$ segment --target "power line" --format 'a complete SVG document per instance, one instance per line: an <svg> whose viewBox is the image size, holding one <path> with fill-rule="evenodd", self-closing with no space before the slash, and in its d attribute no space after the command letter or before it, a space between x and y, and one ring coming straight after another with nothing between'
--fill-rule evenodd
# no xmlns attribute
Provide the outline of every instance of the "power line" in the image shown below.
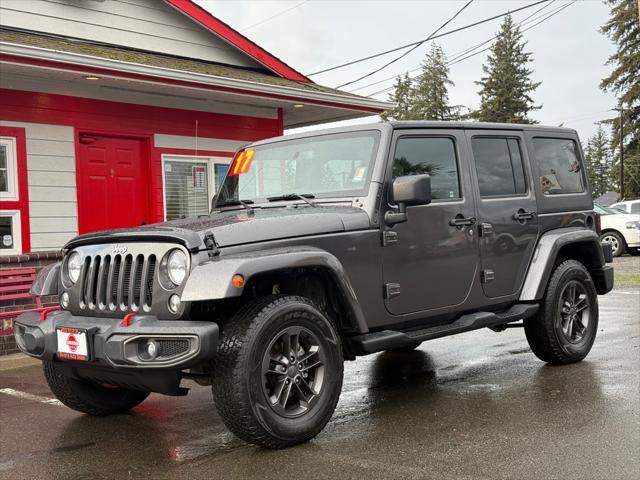
<svg viewBox="0 0 640 480"><path fill-rule="evenodd" d="M460 51L453 54L448 63L452 62L485 44L490 42L498 37L496 35L489 39L473 46ZM351 93L392 80L396 79L398 75L396 75L364 85L347 92ZM541 11L554 3L557 0L551 0L550 2L546 3L540 8L533 13L529 15L517 24L520 26L524 25L529 19L533 17ZM419 67L406 72L409 73L414 73L421 70L423 68ZM536 18L532 21L538 20Z"/></svg>
<svg viewBox="0 0 640 480"><path fill-rule="evenodd" d="M575 3L578 0L572 0L572 1L556 9L549 13L545 14L546 16L536 23L522 30L522 32L525 32L554 16ZM490 49L492 47L488 47L484 49L473 53L458 59L454 61L447 62L447 66L455 64L472 57L482 53ZM367 95L367 97L372 97L391 90L396 87L391 86L386 88ZM411 71L414 72L421 69L419 68ZM490 42L493 38L489 40Z"/></svg>
<svg viewBox="0 0 640 480"><path fill-rule="evenodd" d="M429 40L452 21L474 1L470 0L461 8L448 20L439 27L433 32L427 38L420 42L415 45L408 50L377 69L358 78L349 82L343 84L336 87L338 89L357 82L363 79L375 74L394 63L403 58Z"/></svg>
<svg viewBox="0 0 640 480"><path fill-rule="evenodd" d="M263 24L277 17L297 8L308 2L308 0L303 0L303 1L291 7L285 9L273 15L258 22L248 26L240 29L240 31L246 31L253 28Z"/></svg>
<svg viewBox="0 0 640 480"><path fill-rule="evenodd" d="M551 1L549 0L539 0L540 1L512 10L460 27L456 29L450 30L426 39L421 40L365 57L358 59L339 65L308 74L306 76L312 76L331 71L381 56L401 50L422 43L427 40L439 38L488 22L538 5Z"/></svg>

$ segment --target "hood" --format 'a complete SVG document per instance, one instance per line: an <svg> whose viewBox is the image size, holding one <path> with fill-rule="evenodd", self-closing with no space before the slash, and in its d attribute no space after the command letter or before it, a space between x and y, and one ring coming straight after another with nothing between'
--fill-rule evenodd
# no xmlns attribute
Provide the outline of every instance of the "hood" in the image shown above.
<svg viewBox="0 0 640 480"><path fill-rule="evenodd" d="M252 213L244 209L220 211L207 215L134 228L113 230L92 233L79 236L68 243L64 248L72 248L87 244L133 241L177 241L192 251L204 248L203 237L208 232L213 233L218 248L242 244L281 239L365 229L370 227L370 221L366 212L361 209L349 206L307 206L291 205L286 207L254 208Z"/></svg>

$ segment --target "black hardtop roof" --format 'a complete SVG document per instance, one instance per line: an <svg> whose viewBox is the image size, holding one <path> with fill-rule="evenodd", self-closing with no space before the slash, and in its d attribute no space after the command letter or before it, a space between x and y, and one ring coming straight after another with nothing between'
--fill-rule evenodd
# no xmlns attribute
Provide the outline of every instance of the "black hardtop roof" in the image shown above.
<svg viewBox="0 0 640 480"><path fill-rule="evenodd" d="M459 129L506 130L520 130L555 131L565 133L576 133L574 129L563 127L534 124L498 123L487 122L457 121L431 121L415 120L405 121L393 121L385 122L398 129L405 128L441 128Z"/></svg>
<svg viewBox="0 0 640 480"><path fill-rule="evenodd" d="M257 146L287 140L291 140L330 134L377 130L383 132L391 132L396 129L462 129L493 130L510 130L519 131L530 130L540 132L578 135L574 129L563 127L526 124L519 124L460 121L425 121L417 120L415 121L391 121L372 123L367 123L322 129L318 128L307 130L302 133L287 134L280 137L274 137L254 142L250 145Z"/></svg>

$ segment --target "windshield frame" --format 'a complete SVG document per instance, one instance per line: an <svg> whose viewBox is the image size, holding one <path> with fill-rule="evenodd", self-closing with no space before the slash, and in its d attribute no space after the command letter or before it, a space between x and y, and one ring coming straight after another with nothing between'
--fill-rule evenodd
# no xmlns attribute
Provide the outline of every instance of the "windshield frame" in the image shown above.
<svg viewBox="0 0 640 480"><path fill-rule="evenodd" d="M351 130L319 132L312 135L297 136L292 138L282 137L275 141L264 142L260 141L241 147L234 156L234 160L242 151L275 148L284 144L292 145L309 143L324 137L331 137L338 139L368 135L374 140L368 165L362 189L341 190L326 192L290 191L268 194L263 197L249 198L243 198L240 194L236 200L220 203L221 195L223 189L231 176L231 169L228 170L215 195L215 203L214 208L240 205L239 201L248 201L252 206L278 203L269 200L269 197L285 195L302 195L311 194L315 202L322 202L322 200L349 199L359 197L364 197L368 195L379 155L379 151L383 140L382 132L376 128ZM302 202L301 198L291 200L282 200L282 202ZM238 182L241 175L232 175L238 177Z"/></svg>

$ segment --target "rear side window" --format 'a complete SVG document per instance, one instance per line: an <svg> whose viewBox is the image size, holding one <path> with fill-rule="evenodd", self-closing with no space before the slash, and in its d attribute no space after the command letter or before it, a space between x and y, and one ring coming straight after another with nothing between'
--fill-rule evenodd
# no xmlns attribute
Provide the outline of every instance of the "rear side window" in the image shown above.
<svg viewBox="0 0 640 480"><path fill-rule="evenodd" d="M533 142L535 158L539 167L540 176L539 180L542 190L545 195L580 193L585 191L581 169L581 164L576 144L573 140L567 139L541 138L534 138Z"/></svg>
<svg viewBox="0 0 640 480"><path fill-rule="evenodd" d="M453 139L446 137L402 137L397 141L393 165L393 178L410 175L429 174L431 178L431 190L433 199L460 199L459 177L455 147Z"/></svg>
<svg viewBox="0 0 640 480"><path fill-rule="evenodd" d="M506 196L522 195L527 192L524 170L518 140L513 138L481 137L473 137L472 142L472 147L478 179L479 189L481 197Z"/></svg>

